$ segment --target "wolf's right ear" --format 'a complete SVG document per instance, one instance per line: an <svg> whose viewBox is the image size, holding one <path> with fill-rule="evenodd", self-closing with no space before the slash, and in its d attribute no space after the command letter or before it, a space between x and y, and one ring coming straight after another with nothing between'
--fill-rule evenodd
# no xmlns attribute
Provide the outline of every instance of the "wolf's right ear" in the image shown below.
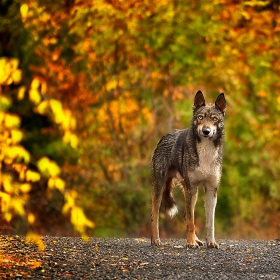
<svg viewBox="0 0 280 280"><path fill-rule="evenodd" d="M225 114L226 108L226 100L224 94L225 93L221 93L217 98L215 102L215 104L216 108L217 108L224 114Z"/></svg>
<svg viewBox="0 0 280 280"><path fill-rule="evenodd" d="M195 110L203 106L205 106L205 100L202 92L200 91L198 91L195 96L194 101L193 110Z"/></svg>

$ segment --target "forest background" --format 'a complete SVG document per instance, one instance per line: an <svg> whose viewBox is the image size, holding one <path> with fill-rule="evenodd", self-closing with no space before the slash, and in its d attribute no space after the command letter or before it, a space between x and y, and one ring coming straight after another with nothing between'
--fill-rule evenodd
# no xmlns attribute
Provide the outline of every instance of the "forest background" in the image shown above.
<svg viewBox="0 0 280 280"><path fill-rule="evenodd" d="M163 134L173 129L188 127L192 116L193 97L198 90L204 92L207 101L213 101L220 92L224 92L227 100L226 125L226 138L223 173L216 212L216 238L275 238L280 236L280 185L279 181L280 163L280 13L278 0L226 0L204 1L160 0L154 1L122 0L58 0L0 0L0 95L1 149L0 153L1 173L0 199L1 205L1 233L67 235L85 234L104 237L149 236L151 188L150 159L154 148ZM183 198L180 190L176 194L180 210L179 215L171 220L161 212L161 233L163 237L184 237ZM204 235L204 197L201 189L196 211L197 235Z"/></svg>

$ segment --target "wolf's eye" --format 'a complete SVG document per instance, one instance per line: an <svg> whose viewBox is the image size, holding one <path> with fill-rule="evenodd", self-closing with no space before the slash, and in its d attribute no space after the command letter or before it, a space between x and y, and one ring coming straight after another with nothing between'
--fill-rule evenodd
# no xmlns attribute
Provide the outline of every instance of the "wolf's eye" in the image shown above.
<svg viewBox="0 0 280 280"><path fill-rule="evenodd" d="M200 114L198 117L199 120L202 120L203 118L202 114L201 116Z"/></svg>
<svg viewBox="0 0 280 280"><path fill-rule="evenodd" d="M212 119L213 121L217 121L219 119L217 117L213 117Z"/></svg>

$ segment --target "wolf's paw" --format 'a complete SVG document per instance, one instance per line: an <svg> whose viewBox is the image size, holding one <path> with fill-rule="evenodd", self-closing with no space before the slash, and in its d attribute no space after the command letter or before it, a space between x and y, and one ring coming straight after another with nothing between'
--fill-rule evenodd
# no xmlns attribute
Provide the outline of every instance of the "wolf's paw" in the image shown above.
<svg viewBox="0 0 280 280"><path fill-rule="evenodd" d="M186 247L187 248L199 248L200 247L199 243L196 242L198 241L193 241L195 242L187 242Z"/></svg>
<svg viewBox="0 0 280 280"><path fill-rule="evenodd" d="M204 246L204 242L202 241L196 237L196 243L200 246Z"/></svg>
<svg viewBox="0 0 280 280"><path fill-rule="evenodd" d="M208 241L210 242L207 241L206 243L208 248L214 248L218 249L219 247L219 245L214 241Z"/></svg>
<svg viewBox="0 0 280 280"><path fill-rule="evenodd" d="M151 241L151 245L154 246L161 246L161 243L160 239L153 239L152 237Z"/></svg>

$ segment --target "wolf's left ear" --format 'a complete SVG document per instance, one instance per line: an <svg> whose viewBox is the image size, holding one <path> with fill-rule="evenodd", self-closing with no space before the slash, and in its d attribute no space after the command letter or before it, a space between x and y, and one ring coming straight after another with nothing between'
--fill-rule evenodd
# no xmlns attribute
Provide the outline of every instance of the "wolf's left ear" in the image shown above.
<svg viewBox="0 0 280 280"><path fill-rule="evenodd" d="M225 93L221 93L217 98L215 102L215 104L216 108L220 110L223 114L225 114L226 108L226 100L224 94Z"/></svg>

